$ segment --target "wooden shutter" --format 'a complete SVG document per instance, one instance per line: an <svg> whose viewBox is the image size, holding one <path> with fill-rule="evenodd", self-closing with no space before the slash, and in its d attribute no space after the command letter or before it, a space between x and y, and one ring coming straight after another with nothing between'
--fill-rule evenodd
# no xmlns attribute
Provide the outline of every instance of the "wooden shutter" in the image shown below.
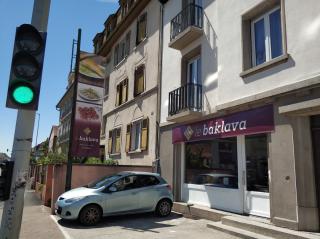
<svg viewBox="0 0 320 239"><path fill-rule="evenodd" d="M131 134L131 124L129 124L127 125L126 138L126 152L129 152L130 150L131 140L131 136L130 138Z"/></svg>
<svg viewBox="0 0 320 239"><path fill-rule="evenodd" d="M141 142L140 149L143 150L147 150L148 144L148 130L149 120L150 119L147 118L143 119L142 123L141 138Z"/></svg>
<svg viewBox="0 0 320 239"><path fill-rule="evenodd" d="M115 152L116 151L115 153L120 153L121 151L121 128L117 128L119 129L116 129L116 148Z"/></svg>
<svg viewBox="0 0 320 239"><path fill-rule="evenodd" d="M111 154L112 152L112 130L109 131L108 146L108 153Z"/></svg>

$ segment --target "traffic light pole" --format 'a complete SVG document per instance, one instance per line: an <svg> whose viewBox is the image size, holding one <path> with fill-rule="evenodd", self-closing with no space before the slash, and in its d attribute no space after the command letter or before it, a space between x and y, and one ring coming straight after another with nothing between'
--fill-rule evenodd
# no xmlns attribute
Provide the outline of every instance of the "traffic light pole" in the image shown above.
<svg viewBox="0 0 320 239"><path fill-rule="evenodd" d="M30 156L36 111L22 110L18 110L14 139L11 158L15 163L13 172L10 196L9 200L5 201L1 223L0 234L0 239L18 239L20 233L24 202L24 194L26 185ZM34 4L31 24L40 31L46 32L47 30L49 12L51 0L34 0Z"/></svg>

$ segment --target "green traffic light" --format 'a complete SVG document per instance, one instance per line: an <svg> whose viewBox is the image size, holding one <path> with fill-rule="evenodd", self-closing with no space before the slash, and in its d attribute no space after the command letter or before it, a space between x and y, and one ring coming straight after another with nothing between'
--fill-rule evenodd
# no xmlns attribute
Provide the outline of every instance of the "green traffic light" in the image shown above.
<svg viewBox="0 0 320 239"><path fill-rule="evenodd" d="M26 86L19 86L13 90L13 98L17 103L22 104L28 104L32 101L34 97L34 93L31 89L30 87Z"/></svg>

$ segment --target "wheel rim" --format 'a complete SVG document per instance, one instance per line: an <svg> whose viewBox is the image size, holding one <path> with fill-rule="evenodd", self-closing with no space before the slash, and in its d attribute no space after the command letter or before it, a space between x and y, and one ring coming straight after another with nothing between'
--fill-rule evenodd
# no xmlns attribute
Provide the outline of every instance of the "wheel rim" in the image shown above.
<svg viewBox="0 0 320 239"><path fill-rule="evenodd" d="M95 208L89 208L85 213L85 222L89 224L93 224L97 222L99 220L100 214L99 216L99 211Z"/></svg>
<svg viewBox="0 0 320 239"><path fill-rule="evenodd" d="M159 211L161 215L166 215L170 213L171 206L169 202L165 201L164 201L160 203L159 207Z"/></svg>

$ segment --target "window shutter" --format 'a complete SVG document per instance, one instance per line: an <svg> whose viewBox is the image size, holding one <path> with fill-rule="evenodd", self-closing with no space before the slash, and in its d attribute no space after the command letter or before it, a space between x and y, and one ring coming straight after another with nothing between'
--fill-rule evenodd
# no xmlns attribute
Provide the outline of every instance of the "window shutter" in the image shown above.
<svg viewBox="0 0 320 239"><path fill-rule="evenodd" d="M144 90L144 67L142 67L139 69L140 73L139 71L138 86L138 94L142 93Z"/></svg>
<svg viewBox="0 0 320 239"><path fill-rule="evenodd" d="M131 124L129 124L127 125L126 138L126 152L129 152L130 151L131 137L130 138L131 134Z"/></svg>
<svg viewBox="0 0 320 239"><path fill-rule="evenodd" d="M116 100L116 106L119 106L120 104L120 85L121 84L117 85Z"/></svg>
<svg viewBox="0 0 320 239"><path fill-rule="evenodd" d="M111 154L112 152L112 132L110 129L109 133L108 144L108 153Z"/></svg>
<svg viewBox="0 0 320 239"><path fill-rule="evenodd" d="M116 152L114 153L120 153L121 151L121 140L120 142L121 136L120 138L121 134L121 128L117 128L119 129L116 129Z"/></svg>
<svg viewBox="0 0 320 239"><path fill-rule="evenodd" d="M141 138L141 142L140 149L143 150L147 150L148 144L148 132L149 120L150 119L147 118L143 119L142 123Z"/></svg>

